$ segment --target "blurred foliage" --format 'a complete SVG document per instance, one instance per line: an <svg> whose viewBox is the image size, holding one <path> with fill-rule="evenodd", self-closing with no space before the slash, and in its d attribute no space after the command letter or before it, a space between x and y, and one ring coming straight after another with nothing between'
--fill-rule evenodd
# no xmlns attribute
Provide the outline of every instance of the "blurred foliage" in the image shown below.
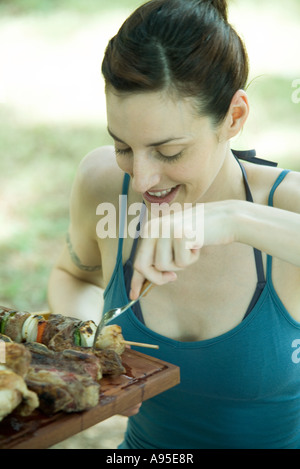
<svg viewBox="0 0 300 469"><path fill-rule="evenodd" d="M41 15L63 11L76 12L82 14L95 14L103 12L123 9L125 8L134 9L141 4L146 3L142 0L113 0L109 1L105 0L0 0L0 15L17 15L36 14ZM291 16L300 14L300 4L299 0L285 0L284 5L284 9L287 15L291 14ZM251 4L253 8L258 9L262 7L270 9L270 15L276 8L276 1L272 0L251 0ZM249 4L249 0L228 0L228 5L235 4Z"/></svg>
<svg viewBox="0 0 300 469"><path fill-rule="evenodd" d="M287 15L293 17L299 13L300 13L300 4L299 0L285 0L284 2L280 2L280 0L251 0L251 7L258 11L262 7L269 9L271 16L278 8L278 6L282 6L285 11ZM227 0L228 5L237 4L249 4L249 0Z"/></svg>
<svg viewBox="0 0 300 469"><path fill-rule="evenodd" d="M73 11L80 14L91 14L120 9L129 8L135 9L138 4L136 0L114 0L110 1L104 0L0 0L0 14L10 15L39 14L41 15L63 11ZM140 4L145 3L141 0Z"/></svg>
<svg viewBox="0 0 300 469"><path fill-rule="evenodd" d="M68 225L68 211L71 186L80 160L92 149L109 142L105 129L94 127L76 127L43 125L31 127L13 126L12 122L7 126L2 119L0 127L0 153L6 157L0 159L0 182L3 202L6 206L1 208L0 215L1 232L0 243L0 304L30 310L47 309L46 294L47 280L52 266L59 254Z"/></svg>
<svg viewBox="0 0 300 469"><path fill-rule="evenodd" d="M280 150L276 149L276 142L270 140L270 148L267 155L259 155L263 158L273 158L272 153L276 152L276 160L280 166L294 170L300 171L300 160L298 141L300 145L300 136L298 130L300 123L300 104L295 104L292 100L292 94L294 90L291 79L286 77L266 74L255 78L250 82L246 91L248 95L250 104L250 114L245 127L248 134L254 143L263 136L272 134L276 141L281 142L280 146Z"/></svg>

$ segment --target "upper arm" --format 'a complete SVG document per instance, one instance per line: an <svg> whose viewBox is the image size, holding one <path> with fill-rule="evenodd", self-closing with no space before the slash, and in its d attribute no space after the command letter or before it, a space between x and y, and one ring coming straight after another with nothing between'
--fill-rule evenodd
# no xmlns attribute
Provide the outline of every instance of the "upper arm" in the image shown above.
<svg viewBox="0 0 300 469"><path fill-rule="evenodd" d="M292 171L286 175L284 179L278 187L275 192L274 197L274 206L281 209L300 214L300 172Z"/></svg>
<svg viewBox="0 0 300 469"><path fill-rule="evenodd" d="M103 147L93 151L83 159L78 169L72 188L70 203L70 221L68 233L60 258L57 264L57 268L64 270L76 277L93 284L103 287L103 277L101 255L101 247L97 238L96 227L99 216L96 215L96 209L99 203L109 200L113 197L111 179L114 175L116 168L116 164L113 155L113 151L111 147Z"/></svg>

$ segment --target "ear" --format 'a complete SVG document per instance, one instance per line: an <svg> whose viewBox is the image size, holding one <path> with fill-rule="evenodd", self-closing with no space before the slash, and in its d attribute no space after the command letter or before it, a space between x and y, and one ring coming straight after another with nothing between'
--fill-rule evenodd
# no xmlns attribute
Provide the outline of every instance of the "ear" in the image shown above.
<svg viewBox="0 0 300 469"><path fill-rule="evenodd" d="M247 95L244 90L238 90L233 97L227 114L226 121L226 128L227 138L230 139L237 135L243 127L248 117L249 113L249 104Z"/></svg>

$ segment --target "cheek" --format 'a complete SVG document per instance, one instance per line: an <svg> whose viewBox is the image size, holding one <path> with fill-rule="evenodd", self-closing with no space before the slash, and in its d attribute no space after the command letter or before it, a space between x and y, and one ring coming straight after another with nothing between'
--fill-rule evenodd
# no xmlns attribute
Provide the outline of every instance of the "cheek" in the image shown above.
<svg viewBox="0 0 300 469"><path fill-rule="evenodd" d="M127 173L132 174L132 164L130 159L126 157L122 156L117 156L116 159L117 164L121 170Z"/></svg>
<svg viewBox="0 0 300 469"><path fill-rule="evenodd" d="M172 168L169 172L170 176L172 174L173 178L179 181L182 181L182 183L186 182L187 183L195 183L195 180L199 179L200 176L201 178L201 166L198 159L194 159L190 158L191 159L185 159L185 161L180 164L177 165L176 168Z"/></svg>

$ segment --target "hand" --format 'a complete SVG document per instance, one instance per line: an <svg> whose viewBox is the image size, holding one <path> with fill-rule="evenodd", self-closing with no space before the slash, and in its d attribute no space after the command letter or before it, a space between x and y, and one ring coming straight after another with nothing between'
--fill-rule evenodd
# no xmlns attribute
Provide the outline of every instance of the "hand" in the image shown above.
<svg viewBox="0 0 300 469"><path fill-rule="evenodd" d="M203 218L204 208L203 204L198 204L198 207L192 207L184 210L180 209L173 213L169 212L160 217L152 218L144 224L141 234L142 239L139 247L137 253L131 285L130 299L137 299L143 284L146 279L155 284L162 285L177 279L176 272L185 268L198 260L201 248L203 244ZM197 227L193 232L193 226Z"/></svg>
<svg viewBox="0 0 300 469"><path fill-rule="evenodd" d="M144 226L141 235L142 239L137 252L131 286L130 299L136 299L139 295L145 279L157 285L162 285L177 279L177 272L195 263L199 258L202 246L227 244L235 240L234 232L233 201L223 201L204 204L196 204L196 206L149 220Z"/></svg>

